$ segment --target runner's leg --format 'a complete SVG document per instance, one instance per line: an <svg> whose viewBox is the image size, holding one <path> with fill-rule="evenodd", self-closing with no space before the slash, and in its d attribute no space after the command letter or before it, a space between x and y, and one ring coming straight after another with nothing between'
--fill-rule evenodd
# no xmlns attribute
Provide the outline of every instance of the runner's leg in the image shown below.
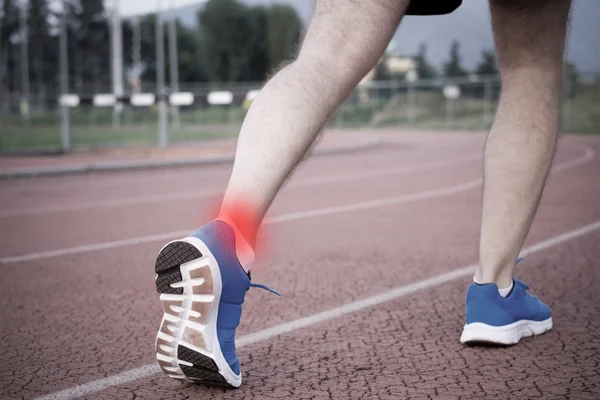
<svg viewBox="0 0 600 400"><path fill-rule="evenodd" d="M258 228L266 212L283 183L308 150L329 117L363 77L381 58L405 11L409 0L317 0L315 11L297 58L278 73L267 83L251 106L241 129L233 170L225 195L221 211L221 218L234 222L248 241L253 245Z"/></svg>
<svg viewBox="0 0 600 400"><path fill-rule="evenodd" d="M490 0L493 31L502 80L502 92L498 111L487 140L485 152L484 193L480 248L480 264L474 277L478 283L496 283L499 288L510 287L516 260L532 223L555 151L560 122L561 88L565 40L571 0Z"/></svg>

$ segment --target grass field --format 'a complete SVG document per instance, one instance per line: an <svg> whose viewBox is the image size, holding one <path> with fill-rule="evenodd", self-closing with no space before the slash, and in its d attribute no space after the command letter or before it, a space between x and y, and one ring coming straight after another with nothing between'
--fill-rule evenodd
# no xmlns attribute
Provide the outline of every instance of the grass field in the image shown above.
<svg viewBox="0 0 600 400"><path fill-rule="evenodd" d="M90 108L70 111L72 147L76 148L114 146L155 145L158 139L157 117L155 109L139 109L127 108L123 111L121 126L115 130L112 125L112 112L108 110ZM0 122L0 153L8 153L24 151L50 150L60 148L61 142L60 115L56 112L34 114L29 125L24 124L19 117L3 118ZM169 128L170 143L236 136L245 111L240 108L224 109L214 108L202 110L180 110L181 124L179 128Z"/></svg>
<svg viewBox="0 0 600 400"><path fill-rule="evenodd" d="M365 115L365 110L360 109L365 106L371 110L369 124L374 127L405 127L427 129L462 130L484 130L490 128L497 105L497 101L486 103L481 99L470 97L462 97L454 101L453 105L449 105L441 93L432 91L416 91L414 101L409 103L407 93L399 93L392 95L385 103L371 104L358 104L353 107L346 105L345 115L350 115L355 118ZM562 131L570 133L581 133L596 134L600 133L600 87L593 85L581 85L573 97L564 99L562 115Z"/></svg>
<svg viewBox="0 0 600 400"><path fill-rule="evenodd" d="M156 125L145 124L133 126L123 126L119 129L113 129L109 127L73 127L71 136L73 148L117 146L153 145L157 143L158 132ZM59 127L34 127L26 129L13 130L13 134L0 136L0 152L6 153L31 150L48 150L57 149L61 147L60 131ZM170 142L174 143L186 141L192 141L235 136L239 128L235 126L199 126L190 125L175 129L171 129L169 133L170 137Z"/></svg>

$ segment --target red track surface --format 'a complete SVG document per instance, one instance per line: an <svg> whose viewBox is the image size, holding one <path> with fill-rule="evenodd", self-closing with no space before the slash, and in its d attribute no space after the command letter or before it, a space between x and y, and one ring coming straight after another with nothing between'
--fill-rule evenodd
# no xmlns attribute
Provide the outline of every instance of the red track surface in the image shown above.
<svg viewBox="0 0 600 400"><path fill-rule="evenodd" d="M140 244L127 244L123 240L194 229L225 184L231 165L211 166L2 181L0 192L0 265L2 280L0 299L0 398L32 398L62 391L62 398L75 397L83 388L90 399L278 398L342 399L449 398L600 398L600 228L528 256L516 271L554 311L554 330L510 348L462 347L458 342L464 319L464 291L471 278L467 275L378 304L240 347L244 384L236 391L181 384L159 374L146 373L137 380L130 370L154 363L153 342L162 313L152 279L155 254L167 240L142 239ZM482 134L381 134L381 147L355 153L315 157L302 166L278 198L269 216L276 219L265 230L267 245L254 270L252 279L284 293L281 298L256 290L248 292L239 337L407 285L476 263L481 191L473 181L481 177ZM526 247L600 221L600 138L564 136L554 164L560 166L550 179ZM93 381L116 376L130 382ZM106 243L103 249L73 247ZM311 211L326 208L323 216L313 217ZM387 204L370 201L395 197Z"/></svg>

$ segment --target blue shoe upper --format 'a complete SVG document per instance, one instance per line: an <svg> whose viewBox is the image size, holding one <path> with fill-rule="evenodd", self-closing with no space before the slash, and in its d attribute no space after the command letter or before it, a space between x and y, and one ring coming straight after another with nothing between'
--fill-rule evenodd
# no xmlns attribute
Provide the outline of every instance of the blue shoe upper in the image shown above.
<svg viewBox="0 0 600 400"><path fill-rule="evenodd" d="M235 233L229 225L221 221L212 221L199 229L191 235L203 241L211 251L219 266L221 275L222 287L217 319L217 335L222 353L235 375L240 373L240 367L235 348L235 332L240 322L243 304L246 293L250 287L258 287L278 295L278 293L263 285L251 283L250 274L245 272L238 259L235 250Z"/></svg>
<svg viewBox="0 0 600 400"><path fill-rule="evenodd" d="M222 221L213 221L203 226L191 235L203 241L213 254L220 268L222 287L220 302L218 307L217 328L217 334L222 353L234 373L239 374L240 370L239 361L236 354L235 341L235 333L240 321L245 294L250 287L250 278L240 264L235 252L235 235L232 228Z"/></svg>
<svg viewBox="0 0 600 400"><path fill-rule="evenodd" d="M518 280L514 280L513 288L510 294L505 298L500 295L496 284L482 284L472 283L468 289L466 299L466 320L467 324L478 322L493 326L504 326L522 320L542 321L550 318L551 314L549 307L527 292L529 288L525 283Z"/></svg>

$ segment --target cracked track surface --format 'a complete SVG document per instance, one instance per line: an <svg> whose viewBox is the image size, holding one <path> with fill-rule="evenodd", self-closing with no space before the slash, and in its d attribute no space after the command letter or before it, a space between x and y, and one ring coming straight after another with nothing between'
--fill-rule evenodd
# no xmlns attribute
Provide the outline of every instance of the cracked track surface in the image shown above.
<svg viewBox="0 0 600 400"><path fill-rule="evenodd" d="M510 348L466 348L457 343L464 319L464 292L469 279L460 279L377 306L239 349L245 383L240 390L226 390L181 384L158 374L87 395L88 399L285 398L316 399L471 398L600 398L600 302L596 301L600 278L600 232L596 231L526 258L517 272L554 311L554 330ZM32 398L110 376L153 362L153 341L161 314L154 290L153 260L163 241L1 265L3 286L0 295L0 398L19 399ZM271 225L266 228L264 249L253 272L253 279L283 292L282 299L259 291L249 291L239 335L244 335L475 263L481 198L479 188L449 196ZM173 198L173 194L202 189L221 190L231 166L208 166L171 170L143 171L5 181L0 192L0 213L19 211L18 215L0 216L0 258L193 228L201 220L202 210L211 205L211 197ZM481 159L461 160L481 154L484 135L458 134L381 134L382 147L358 153L314 158L301 168L277 200L271 216L439 189L481 177ZM600 220L600 141L593 137L564 137L554 164L582 157L584 147L593 149L599 155L587 164L552 175L526 246ZM438 167L407 172L318 183L321 178L397 168L416 169L430 164ZM146 198L159 196L156 200L98 206L97 201ZM64 207L61 211L38 212L41 207Z"/></svg>

